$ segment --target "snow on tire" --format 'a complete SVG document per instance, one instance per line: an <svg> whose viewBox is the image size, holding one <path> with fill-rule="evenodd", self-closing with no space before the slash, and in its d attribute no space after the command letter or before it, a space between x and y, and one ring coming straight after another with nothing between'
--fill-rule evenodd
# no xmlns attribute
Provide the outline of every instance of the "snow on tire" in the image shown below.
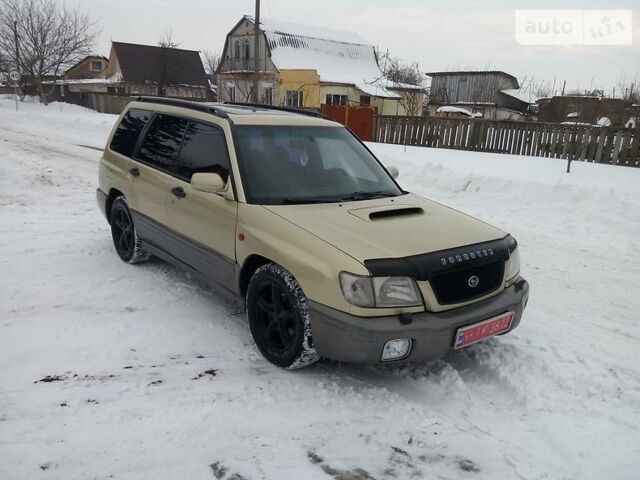
<svg viewBox="0 0 640 480"><path fill-rule="evenodd" d="M292 274L280 265L273 263L269 263L257 269L250 281L246 298L248 319L252 335L258 348L266 359L278 366L289 369L303 368L319 360L320 356L313 346L308 302L299 284Z"/></svg>

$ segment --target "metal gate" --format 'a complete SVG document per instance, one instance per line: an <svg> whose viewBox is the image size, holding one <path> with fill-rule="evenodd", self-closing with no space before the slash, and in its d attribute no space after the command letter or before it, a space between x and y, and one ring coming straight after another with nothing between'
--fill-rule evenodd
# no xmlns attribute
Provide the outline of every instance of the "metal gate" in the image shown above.
<svg viewBox="0 0 640 480"><path fill-rule="evenodd" d="M329 117L351 129L362 141L374 141L374 125L375 109L371 107L355 106L339 105L321 104L321 112Z"/></svg>

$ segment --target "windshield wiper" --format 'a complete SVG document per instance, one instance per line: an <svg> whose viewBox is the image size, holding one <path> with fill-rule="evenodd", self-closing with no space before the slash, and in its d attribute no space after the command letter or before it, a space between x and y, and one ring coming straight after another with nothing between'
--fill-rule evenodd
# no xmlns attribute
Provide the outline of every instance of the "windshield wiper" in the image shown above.
<svg viewBox="0 0 640 480"><path fill-rule="evenodd" d="M398 196L398 194L385 191L371 191L373 192L365 191L356 191L340 199L344 201L349 200L362 200L379 198L386 197L394 197Z"/></svg>
<svg viewBox="0 0 640 480"><path fill-rule="evenodd" d="M286 198L282 199L282 204L313 204L326 203L330 203L338 201L338 200L330 198L314 197L300 197L298 198Z"/></svg>

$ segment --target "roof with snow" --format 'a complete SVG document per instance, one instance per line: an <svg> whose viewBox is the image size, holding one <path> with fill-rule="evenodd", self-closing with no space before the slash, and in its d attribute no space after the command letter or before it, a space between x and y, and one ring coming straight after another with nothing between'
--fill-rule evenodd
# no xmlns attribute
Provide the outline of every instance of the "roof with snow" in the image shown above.
<svg viewBox="0 0 640 480"><path fill-rule="evenodd" d="M482 117L482 114L478 112L474 113L466 109L458 107L452 106L442 106L435 111L438 113L456 113L464 115L475 118L476 117Z"/></svg>
<svg viewBox="0 0 640 480"><path fill-rule="evenodd" d="M398 95L387 90L386 81L377 63L373 46L356 33L266 19L262 19L260 23L266 36L272 60L278 69L301 69L316 70L322 82L329 83L352 84L369 95L381 97L398 98ZM252 21L253 17L246 17Z"/></svg>

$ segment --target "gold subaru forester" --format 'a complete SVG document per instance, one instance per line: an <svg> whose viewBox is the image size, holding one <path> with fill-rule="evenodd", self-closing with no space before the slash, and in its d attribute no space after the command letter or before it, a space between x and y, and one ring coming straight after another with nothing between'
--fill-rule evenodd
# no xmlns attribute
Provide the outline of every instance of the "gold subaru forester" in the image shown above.
<svg viewBox="0 0 640 480"><path fill-rule="evenodd" d="M360 140L343 126L313 113L276 107L191 102L144 96L128 105L113 128L100 162L97 200L110 225L115 250L123 261L136 264L154 255L190 272L211 286L246 305L249 327L258 349L271 362L283 368L305 367L322 357L346 362L367 363L428 360L517 327L529 296L529 284L521 277L517 242L512 236L469 216L403 190L394 179L398 172L384 167Z"/></svg>

